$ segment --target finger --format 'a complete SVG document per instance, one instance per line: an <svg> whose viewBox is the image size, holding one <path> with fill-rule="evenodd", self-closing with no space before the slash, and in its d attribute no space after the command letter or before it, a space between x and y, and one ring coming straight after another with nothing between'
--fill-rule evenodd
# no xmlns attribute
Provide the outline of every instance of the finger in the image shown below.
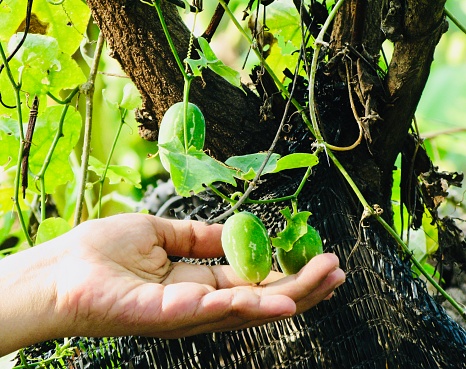
<svg viewBox="0 0 466 369"><path fill-rule="evenodd" d="M152 222L158 245L163 247L167 252L167 254L173 256L194 257L199 258L218 257L223 255L223 251L221 243L221 237L222 225L218 224L208 225L205 223L197 221L179 220L172 220L151 216L150 221Z"/></svg>
<svg viewBox="0 0 466 369"><path fill-rule="evenodd" d="M329 273L337 268L339 264L338 258L333 254L323 254L315 257L296 275L285 276L282 272L271 271L265 280L261 282L261 286L265 289L264 293L269 295L276 294L280 294L288 292L287 295L292 295L299 299L299 294L301 290L308 291L316 287ZM217 265L211 267L213 273L217 282L217 289L230 288L238 286L251 286L251 284L239 278L230 266L226 265ZM298 275L302 275L297 282Z"/></svg>
<svg viewBox="0 0 466 369"><path fill-rule="evenodd" d="M285 294L297 302L308 295L310 291L316 290L327 278L331 273L338 269L339 265L339 260L337 256L330 253L318 255L310 260L297 274L287 276L274 282L268 284L263 287L263 293L268 295L275 294Z"/></svg>
<svg viewBox="0 0 466 369"><path fill-rule="evenodd" d="M329 299L335 288L342 284L345 279L345 273L338 267L339 263L338 258L332 254L324 254L315 257L296 275L285 276L281 273L276 272L272 272L260 286L254 287L237 277L232 269L228 266L216 266L212 268L217 280L217 288L231 288L237 286L249 286L256 293L264 296L279 295L284 295L294 300L297 304L297 311L301 312L310 308L325 299Z"/></svg>
<svg viewBox="0 0 466 369"><path fill-rule="evenodd" d="M338 288L345 280L345 273L340 269L338 268L331 272L311 293L301 298L300 300L296 301L297 307L297 313L301 313L309 309L317 304L323 300L327 300L331 298L336 288Z"/></svg>
<svg viewBox="0 0 466 369"><path fill-rule="evenodd" d="M281 319L292 316L296 311L296 304L286 296L261 296L247 288L217 290L207 293L197 284L185 283L186 290L184 294L176 294L176 300L173 300L175 294L170 292L170 288L181 288L181 284L166 286L164 294L164 311L172 314L181 307L183 316L173 316L167 317L170 321L170 325L167 325L168 331L158 333L162 336L168 338L191 335L204 332L221 331L260 325L270 321ZM193 312L193 314L186 313Z"/></svg>
<svg viewBox="0 0 466 369"><path fill-rule="evenodd" d="M215 321L211 318L202 324L195 326L190 329L188 334L196 334L202 332L224 331L237 330L250 327L262 325L270 322L285 319L293 316L296 312L296 306L294 302L286 296L279 295L275 296L259 296L251 291L239 290L240 292L237 296L236 300L244 299L245 305L240 302L236 304L232 304L233 309L216 317ZM209 312L208 316L213 316ZM208 297L214 297L214 294ZM258 299L256 303L254 299ZM242 299L240 296L243 294Z"/></svg>

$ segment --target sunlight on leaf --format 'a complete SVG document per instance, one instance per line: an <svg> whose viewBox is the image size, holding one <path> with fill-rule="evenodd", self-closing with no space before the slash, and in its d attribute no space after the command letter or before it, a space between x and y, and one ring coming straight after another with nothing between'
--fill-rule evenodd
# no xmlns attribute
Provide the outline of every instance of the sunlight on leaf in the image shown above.
<svg viewBox="0 0 466 369"><path fill-rule="evenodd" d="M43 95L49 91L56 95L63 89L71 89L86 81L84 73L75 60L65 53L60 50L57 40L51 37L42 35L29 34L21 49L10 63L10 68L14 71L19 71L22 67L22 89L32 95ZM11 53L21 39L21 32L12 37L9 43L8 48ZM15 72L15 78L19 80L19 75Z"/></svg>
<svg viewBox="0 0 466 369"><path fill-rule="evenodd" d="M67 54L71 55L78 49L86 31L90 17L90 10L84 1L78 0L66 0L60 5L54 5L47 1L34 1L33 11L42 23L47 25L46 34L55 38L58 42L60 49Z"/></svg>
<svg viewBox="0 0 466 369"><path fill-rule="evenodd" d="M0 3L0 18L2 21L0 29L0 41L7 42L10 38L17 30L20 25L24 19L27 0L5 0Z"/></svg>
<svg viewBox="0 0 466 369"><path fill-rule="evenodd" d="M109 165L106 173L106 177L109 181L109 184L117 184L121 182L125 182L131 184L137 188L141 188L141 177L139 172L127 166L121 165ZM96 173L98 176L102 176L104 172L105 168L105 164L100 161L96 158L90 155L89 160L89 169Z"/></svg>
<svg viewBox="0 0 466 369"><path fill-rule="evenodd" d="M301 44L301 29L299 23L295 20L300 18L295 6L290 2L280 2L276 1L267 7L267 24L270 32L274 35L276 42L273 43L270 54L267 59L267 63L274 71L280 80L284 79L283 70L288 69L294 73L295 68L299 55L298 51Z"/></svg>
<svg viewBox="0 0 466 369"><path fill-rule="evenodd" d="M159 146L161 154L163 153L169 162L171 178L175 187L177 193L182 196L187 197L194 193L198 193L206 189L204 187L219 181L231 184L236 185L235 175L236 171L227 167L222 163L205 154L202 150L197 150L194 146L190 147L187 153L179 150L179 144L175 143L180 140L174 137L174 140Z"/></svg>
<svg viewBox="0 0 466 369"><path fill-rule="evenodd" d="M69 160L70 153L79 140L81 129L82 120L80 114L72 108L69 108L63 124L62 134L56 146L45 175L45 180L46 192L50 194L54 192L56 187L74 179L74 177ZM39 191L35 184L35 176L40 172L51 146L58 128L63 109L61 106L53 106L47 108L43 113L38 116L36 126L31 145L29 161L29 189L33 191Z"/></svg>
<svg viewBox="0 0 466 369"><path fill-rule="evenodd" d="M0 153L0 166L3 166L5 170L12 166L16 164L16 158L18 154L19 146L19 141L18 122L14 119L0 116L0 144L1 148Z"/></svg>
<svg viewBox="0 0 466 369"><path fill-rule="evenodd" d="M55 238L67 232L72 229L71 225L67 221L59 217L54 218L47 218L39 225L35 242L35 246L36 245L46 242Z"/></svg>
<svg viewBox="0 0 466 369"><path fill-rule="evenodd" d="M315 154L301 153L293 153L295 154L290 154L283 157L279 159L277 163L277 167L271 172L274 173L284 170L300 168L305 167L312 167L318 164L318 158Z"/></svg>
<svg viewBox="0 0 466 369"><path fill-rule="evenodd" d="M252 180L260 168L267 156L267 153L259 153L255 154L249 154L241 156L233 156L226 160L225 164L231 167L238 169L241 173L238 174L239 178L247 180ZM272 153L265 166L261 174L265 174L273 172L277 166L277 162L281 155L274 153Z"/></svg>
<svg viewBox="0 0 466 369"><path fill-rule="evenodd" d="M141 97L139 92L134 83L131 82L124 85L123 90L123 96L120 105L122 108L130 110L137 108L141 103Z"/></svg>
<svg viewBox="0 0 466 369"><path fill-rule="evenodd" d="M45 70L48 69L54 69L61 70L61 65L58 59L59 47L57 40L51 37L37 34L28 34L28 36L24 41L23 45L15 55L15 58L23 65L29 65L33 64ZM23 33L17 33L12 36L8 44L8 50L11 54L22 39Z"/></svg>

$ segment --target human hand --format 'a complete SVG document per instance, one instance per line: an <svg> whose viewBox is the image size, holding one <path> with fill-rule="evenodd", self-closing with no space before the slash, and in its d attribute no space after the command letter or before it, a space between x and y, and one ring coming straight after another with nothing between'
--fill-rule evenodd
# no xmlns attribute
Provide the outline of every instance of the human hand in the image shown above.
<svg viewBox="0 0 466 369"><path fill-rule="evenodd" d="M39 264L47 266L49 272L39 274L36 278L46 275L51 288L41 287L41 296L49 310L40 324L43 335L33 340L73 336L105 336L138 335L166 338L174 338L206 332L241 329L284 318L305 311L331 295L332 291L345 280L344 272L338 268L338 258L332 254L319 255L310 261L298 274L285 277L282 273L274 272L259 286L251 286L237 277L230 267L224 265L208 266L169 262L167 255L203 258L223 255L220 239L222 225L208 225L193 221L174 221L141 214L124 214L103 219L86 222L64 235L36 248L49 249L48 260ZM31 344L23 339L21 343Z"/></svg>

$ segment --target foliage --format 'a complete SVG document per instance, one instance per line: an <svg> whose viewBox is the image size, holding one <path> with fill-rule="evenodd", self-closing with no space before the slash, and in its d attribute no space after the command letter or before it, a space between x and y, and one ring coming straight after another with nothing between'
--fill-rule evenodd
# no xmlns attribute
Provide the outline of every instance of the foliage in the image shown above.
<svg viewBox="0 0 466 369"><path fill-rule="evenodd" d="M35 0L32 9L35 31L29 33L12 59L6 60L22 41L25 33L26 0L4 0L0 5L2 24L0 31L3 70L0 74L0 146L0 256L43 242L66 231L76 224L73 220L79 188L80 164L79 158L82 154L82 135L86 123L85 96L89 81L95 78L92 154L84 152L89 158L89 170L85 195L86 219L134 209L133 203L140 199L146 186L168 176L156 155L146 160L148 154L158 151L156 145L141 140L135 133L137 129L132 111L141 102L138 93L105 48L99 63L99 75L89 76L89 65L93 60L92 51L98 31L89 21L90 11L81 0L65 0L56 4L45 0ZM446 169L466 171L463 146L466 79L457 77L466 74L466 44L464 35L454 25L440 41L429 81L416 114L418 125L427 151L436 158L436 163ZM221 181L233 185L240 181L246 185L256 183L260 176L294 168L310 168L318 163L315 155L299 153L280 158L273 151L228 159L225 163L220 163L195 147L184 149L180 140L163 145L170 162L170 173L179 194L189 196ZM225 22L211 45L200 38L200 59L188 58L187 62L193 77L202 76L202 68L209 68L239 88L243 88L240 82L247 82L246 73L238 71L248 55L246 66L258 64L261 58L250 52L251 43L240 37L240 32L232 33L233 22ZM282 75L284 69L294 70L301 38L297 12L291 1L278 1L268 7L266 16L268 29L274 40L268 44L270 53L267 62L279 81L291 82ZM396 217L396 232L403 235L417 259L424 265L437 246L436 233L428 221L424 221L421 231L408 233L406 214L400 206L399 173L395 172L393 195ZM274 245L287 249L306 232L305 227L309 214L295 213L299 190L293 196L275 201L291 201L293 211L283 214L290 226L275 238ZM28 184L25 197L21 195L22 156L33 97L38 96L39 106L26 173ZM452 192L455 200L440 206L441 213L465 219L464 192ZM460 0L448 4L450 11L466 24L466 9ZM46 202L53 203L60 218L49 217L45 210ZM230 59L223 58L225 43L238 52ZM232 1L230 7L241 20L241 1ZM29 233L30 223L40 223L37 235ZM239 203L238 199L221 194L233 206ZM250 201L246 190L242 201ZM314 40L309 40L309 46L314 47ZM202 12L197 21L202 23Z"/></svg>

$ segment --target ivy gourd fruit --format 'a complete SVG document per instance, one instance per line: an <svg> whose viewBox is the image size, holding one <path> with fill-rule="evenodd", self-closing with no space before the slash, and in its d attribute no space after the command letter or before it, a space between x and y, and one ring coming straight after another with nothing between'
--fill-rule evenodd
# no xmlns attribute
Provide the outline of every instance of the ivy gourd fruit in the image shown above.
<svg viewBox="0 0 466 369"><path fill-rule="evenodd" d="M187 147L185 147L184 126L184 102L182 101L171 106L165 113L162 119L159 130L158 141L159 144L164 144L170 142L176 138L181 142L182 147L186 150L193 145L197 150L202 150L204 146L206 129L205 119L201 111L198 106L192 103L188 103L186 127L187 129L186 136ZM170 171L169 161L162 149L160 153L162 165L169 173Z"/></svg>
<svg viewBox="0 0 466 369"><path fill-rule="evenodd" d="M307 232L294 243L292 249L288 252L281 248L277 248L277 260L283 272L287 275L296 274L315 256L323 253L323 246L321 238L317 230L308 224Z"/></svg>
<svg viewBox="0 0 466 369"><path fill-rule="evenodd" d="M227 219L224 225L221 238L223 250L230 265L236 274L245 281L252 283L257 284L264 280L271 271L272 263L272 250L269 236L265 227L261 220L255 215L249 212L244 211L236 214Z"/></svg>

